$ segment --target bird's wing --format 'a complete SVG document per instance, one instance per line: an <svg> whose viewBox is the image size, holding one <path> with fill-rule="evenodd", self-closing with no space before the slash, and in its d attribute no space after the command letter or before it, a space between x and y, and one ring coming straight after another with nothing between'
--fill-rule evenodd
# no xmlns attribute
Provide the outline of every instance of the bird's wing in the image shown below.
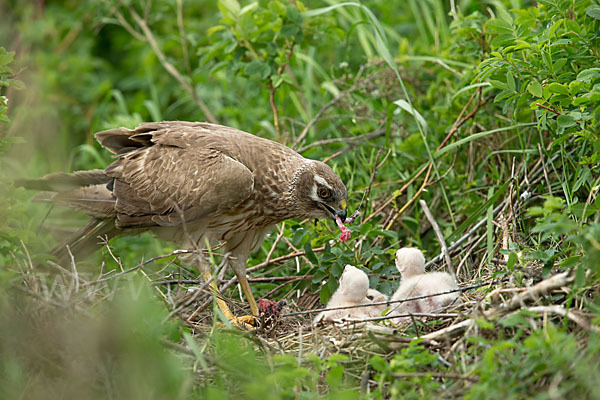
<svg viewBox="0 0 600 400"><path fill-rule="evenodd" d="M193 123L147 123L132 131L122 129L103 132L96 135L102 145L119 154L119 159L106 169L106 174L114 179L113 192L116 198L117 225L122 228L158 226L176 226L218 216L231 210L249 197L254 189L254 174L244 165L228 155L218 147L219 135L211 135L205 140Z"/></svg>

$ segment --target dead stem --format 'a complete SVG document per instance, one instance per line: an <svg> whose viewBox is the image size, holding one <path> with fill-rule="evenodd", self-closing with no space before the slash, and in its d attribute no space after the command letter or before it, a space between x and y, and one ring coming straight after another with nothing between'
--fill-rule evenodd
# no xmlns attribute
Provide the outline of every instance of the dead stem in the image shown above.
<svg viewBox="0 0 600 400"><path fill-rule="evenodd" d="M444 258L446 262L448 270L456 281L456 272L452 265L451 260L445 240L437 222L429 209L426 202L424 200L420 200L419 202L425 214L431 225L440 244Z"/></svg>

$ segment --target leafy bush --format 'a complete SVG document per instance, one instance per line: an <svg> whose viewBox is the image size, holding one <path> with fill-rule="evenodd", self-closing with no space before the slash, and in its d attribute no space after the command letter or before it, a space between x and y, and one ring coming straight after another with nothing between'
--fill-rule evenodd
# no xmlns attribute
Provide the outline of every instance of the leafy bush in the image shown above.
<svg viewBox="0 0 600 400"><path fill-rule="evenodd" d="M575 337L564 332L551 324L544 330L535 330L521 342L511 340L499 341L488 345L478 366L479 382L472 386L465 398L474 399L508 399L528 397L545 398L559 397L566 398L597 398L594 382L597 378L596 370L598 365L598 335L592 335L588 344L581 348Z"/></svg>
<svg viewBox="0 0 600 400"><path fill-rule="evenodd" d="M528 215L535 216L546 214L530 232L541 233L536 242L547 246L545 254L555 253L564 264L572 265L584 254L588 254L587 268L596 268L596 262L590 262L598 253L589 242L597 240L597 221L590 223L589 218L598 213L598 203L594 202L598 189L598 160L600 145L600 92L600 72L597 61L599 52L597 6L588 2L542 1L540 6L517 10L512 14L504 13L488 21L485 25L490 33L490 56L479 65L477 78L487 80L498 92L493 101L502 104L502 113L512 110L514 121L529 122L533 113L536 125L533 134L539 138L539 149L549 174L564 178L545 182L551 193L561 196L546 198L543 212L539 207L533 207ZM535 138L519 137L520 142L535 144ZM567 247L561 244L561 237L569 236L568 242L573 244ZM553 256L544 256L543 261L551 264L555 261ZM556 250L561 247L560 256Z"/></svg>

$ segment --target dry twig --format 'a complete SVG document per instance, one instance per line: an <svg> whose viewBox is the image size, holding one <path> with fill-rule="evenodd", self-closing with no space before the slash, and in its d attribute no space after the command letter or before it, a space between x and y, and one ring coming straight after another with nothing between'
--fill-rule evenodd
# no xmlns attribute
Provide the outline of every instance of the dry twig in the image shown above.
<svg viewBox="0 0 600 400"><path fill-rule="evenodd" d="M420 204L436 235L440 244L448 269L455 280L456 278L456 273L452 265L451 260L445 240L443 235L436 221L424 200L420 200Z"/></svg>
<svg viewBox="0 0 600 400"><path fill-rule="evenodd" d="M482 316L487 319L497 318L523 306L527 302L534 300L551 291L562 287L573 281L573 277L569 276L569 272L564 272L555 275L542 281L523 292L513 297L509 302L505 303L500 306L484 311ZM430 340L437 340L445 338L450 338L458 335L476 324L476 318L471 318L432 333L422 336L422 338Z"/></svg>

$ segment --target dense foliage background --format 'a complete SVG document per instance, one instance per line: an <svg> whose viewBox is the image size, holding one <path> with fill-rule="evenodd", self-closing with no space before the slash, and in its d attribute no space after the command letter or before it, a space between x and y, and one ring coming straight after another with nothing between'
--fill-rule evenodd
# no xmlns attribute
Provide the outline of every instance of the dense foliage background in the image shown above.
<svg viewBox="0 0 600 400"><path fill-rule="evenodd" d="M598 288L600 268L600 4L594 0L489 1L389 0L338 3L334 1L211 1L161 0L31 1L5 0L0 3L0 202L0 380L5 397L185 397L310 398L324 395L335 398L464 396L474 398L525 398L598 397ZM102 271L131 268L152 257L168 254L177 248L146 235L116 239L90 260L77 260L77 283L69 269L40 269L53 245L83 223L84 217L31 202L32 193L11 184L16 178L35 177L51 172L105 167L112 157L92 139L96 130L160 120L214 121L284 143L308 157L328 161L349 188L349 207L362 213L351 242L340 244L332 222L282 224L253 256L248 266L283 257L250 277L309 277L284 284L259 279L251 284L259 297L297 299L296 293L318 294L324 304L334 290L345 264L358 265L370 273L371 285L390 295L398 287L392 253L401 246L416 246L432 260L442 247L418 200L427 202L448 245L470 232L465 241L450 252L461 287L505 276L514 292L559 272L568 271L569 284L541 299L567 312L576 311L588 322L579 324L561 314L523 310L504 318L478 320L478 328L442 349L418 342L361 354L342 348L333 355L271 351L255 336L215 327L204 333L171 313L170 291L156 283L158 278L194 275L172 257L161 259L97 290L84 289ZM468 292L479 300L470 307L476 318L479 301L495 287ZM133 301L131 287L145 294Z"/></svg>

